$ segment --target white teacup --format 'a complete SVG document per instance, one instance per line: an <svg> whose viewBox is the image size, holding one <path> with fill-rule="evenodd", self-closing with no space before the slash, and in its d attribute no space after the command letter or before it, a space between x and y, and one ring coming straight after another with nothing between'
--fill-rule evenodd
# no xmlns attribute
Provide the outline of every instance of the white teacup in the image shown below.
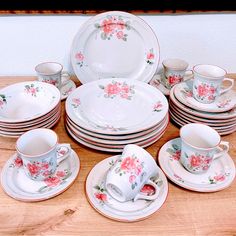
<svg viewBox="0 0 236 236"><path fill-rule="evenodd" d="M162 81L166 88L171 88L176 84L181 82L185 80L183 79L188 79L192 77L193 75L192 70L187 70L188 66L188 63L185 61L181 59L174 59L170 58L163 61L162 63L164 71L164 76L162 77Z"/></svg>
<svg viewBox="0 0 236 236"><path fill-rule="evenodd" d="M51 84L55 86L60 90L62 86L64 86L68 81L70 77L70 74L67 72L63 72L63 67L60 63L54 62L46 62L38 64L35 68L36 73L37 71L38 80L42 82L45 82Z"/></svg>
<svg viewBox="0 0 236 236"><path fill-rule="evenodd" d="M16 148L18 155L23 161L23 167L25 172L27 176L34 180L45 180L55 172L58 164L65 159L70 156L71 148L69 144L58 144L58 138L57 134L53 131L49 129L43 128L35 129L26 132L18 138L16 144Z"/></svg>
<svg viewBox="0 0 236 236"><path fill-rule="evenodd" d="M121 156L117 159L115 163L109 170L106 177L106 181L105 185L108 192L113 198L121 202L140 199L153 200L157 198L159 193L158 187L150 178L155 176L158 174L157 165L155 161L151 155L146 151L142 148L134 144L130 144L126 145ZM155 194L148 196L140 192L142 188L146 184L151 185L155 190Z"/></svg>
<svg viewBox="0 0 236 236"><path fill-rule="evenodd" d="M200 64L193 67L194 78L193 83L193 95L196 100L202 103L208 104L213 102L222 94L228 91L232 88L234 84L234 80L229 78L225 78L226 72L225 70L217 66L213 65L208 65ZM225 89L221 89L221 85L223 81L228 81L232 84L227 88Z"/></svg>
<svg viewBox="0 0 236 236"><path fill-rule="evenodd" d="M180 130L180 135L182 144L181 151L181 156L180 160L182 164L189 172L197 174L206 172L211 166L213 160L220 157L224 154L228 152L229 148L228 142L221 141L221 138L217 131L210 127L206 125L198 123L191 123L183 126ZM222 145L223 149L218 146Z"/></svg>

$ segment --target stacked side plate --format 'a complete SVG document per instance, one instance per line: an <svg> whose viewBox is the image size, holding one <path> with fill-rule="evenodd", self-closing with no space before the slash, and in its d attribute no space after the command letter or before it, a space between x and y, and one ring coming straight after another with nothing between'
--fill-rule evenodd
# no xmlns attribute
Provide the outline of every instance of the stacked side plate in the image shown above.
<svg viewBox="0 0 236 236"><path fill-rule="evenodd" d="M170 108L170 116L173 121L179 125L182 126L189 123L194 123L196 122L205 124L210 126L220 133L220 135L224 135L229 134L236 131L236 91L232 90L220 96L220 98L213 103L209 104L203 104L198 102L193 98L192 91L192 80L190 80L185 82L178 84L171 89L170 94L169 102Z"/></svg>
<svg viewBox="0 0 236 236"><path fill-rule="evenodd" d="M18 137L24 133L29 130L37 128L50 128L56 124L60 120L61 108L60 91L54 86L43 82L33 81L28 81L14 84L6 87L0 90L0 136L13 137Z"/></svg>
<svg viewBox="0 0 236 236"><path fill-rule="evenodd" d="M70 94L66 101L66 117L65 124L69 134L77 141L84 145L98 150L114 152L121 152L126 144L133 143L143 147L148 146L157 141L164 133L169 121L168 112L168 102L164 95L158 90L144 82L133 80L111 78L113 79L103 79L87 83L78 88Z"/></svg>

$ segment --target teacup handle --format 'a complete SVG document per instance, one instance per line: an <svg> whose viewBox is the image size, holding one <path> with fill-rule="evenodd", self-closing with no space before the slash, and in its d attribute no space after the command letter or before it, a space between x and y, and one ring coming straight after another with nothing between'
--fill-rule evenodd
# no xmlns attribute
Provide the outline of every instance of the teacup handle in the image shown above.
<svg viewBox="0 0 236 236"><path fill-rule="evenodd" d="M62 82L61 86L64 86L69 80L71 76L69 72L65 71L64 70L61 74L62 77L64 78Z"/></svg>
<svg viewBox="0 0 236 236"><path fill-rule="evenodd" d="M231 84L228 88L224 89L223 89L220 91L220 95L230 90L230 88L231 90L234 85L234 79L228 78L224 78L223 81L227 81L231 82Z"/></svg>
<svg viewBox="0 0 236 236"><path fill-rule="evenodd" d="M221 141L218 147L216 148L220 151L214 155L213 158L214 159L216 159L220 157L224 154L228 152L229 150L229 142L223 141ZM219 147L221 144L223 147L224 148Z"/></svg>
<svg viewBox="0 0 236 236"><path fill-rule="evenodd" d="M191 70L186 70L184 77L184 81L191 79L193 76L193 71ZM190 73L189 74L189 72L190 72Z"/></svg>
<svg viewBox="0 0 236 236"><path fill-rule="evenodd" d="M139 193L135 196L134 201L138 200L139 199L150 200L154 200L158 197L159 193L159 189L157 185L158 184L156 184L152 181L149 179L146 184L151 185L153 188L154 186L155 192L156 193L150 196L144 195L146 194Z"/></svg>
<svg viewBox="0 0 236 236"><path fill-rule="evenodd" d="M64 160L70 156L71 152L71 148L70 144L58 144L57 149L57 164L59 164Z"/></svg>

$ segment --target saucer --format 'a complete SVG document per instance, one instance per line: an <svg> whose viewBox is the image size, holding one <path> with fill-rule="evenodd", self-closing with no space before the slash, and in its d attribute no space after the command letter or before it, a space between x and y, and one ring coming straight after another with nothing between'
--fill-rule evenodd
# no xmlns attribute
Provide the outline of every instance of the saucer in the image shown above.
<svg viewBox="0 0 236 236"><path fill-rule="evenodd" d="M180 162L181 142L181 138L177 138L169 141L161 147L158 158L160 166L168 178L176 184L184 188L195 191L202 192L213 192L222 190L230 186L235 177L235 166L233 161L230 156L226 154L221 157L214 160L211 166L207 172L202 174L193 174L189 172L184 168Z"/></svg>
<svg viewBox="0 0 236 236"><path fill-rule="evenodd" d="M170 94L170 89L166 88L163 84L162 82L162 78L163 74L156 74L156 76L155 74L149 84L154 87L160 90L164 95L169 96Z"/></svg>
<svg viewBox="0 0 236 236"><path fill-rule="evenodd" d="M95 165L87 177L86 184L86 192L87 198L92 207L102 215L111 219L118 221L126 222L130 222L137 221L145 219L150 216L158 210L164 203L167 197L168 191L168 183L166 178L162 170L157 166L159 175L155 177L153 181L158 185L160 189L160 193L157 199L152 201L143 200L131 201L124 202L122 203L112 198L107 192L104 185L106 173L109 168L114 164L116 160L119 156L114 156L107 158ZM151 193L152 189L149 189L149 185L145 185L141 192L145 193Z"/></svg>
<svg viewBox="0 0 236 236"><path fill-rule="evenodd" d="M212 112L225 112L230 110L235 107L236 103L236 93L233 89L223 94L212 103L208 104L205 104L198 101L193 97L192 89L193 85L193 80L189 80L178 84L174 86L174 94L177 99L183 104L191 108L199 111Z"/></svg>
<svg viewBox="0 0 236 236"><path fill-rule="evenodd" d="M1 184L4 191L11 197L17 200L28 202L35 202L49 199L56 196L60 194L69 188L75 180L79 172L80 166L80 162L79 158L76 153L72 150L71 156L66 159L60 163L54 175L46 180L42 181L35 181L26 176L22 164L22 160L15 154L7 161L2 170L1 177Z"/></svg>
<svg viewBox="0 0 236 236"><path fill-rule="evenodd" d="M69 79L68 82L63 85L60 90L61 96L61 100L63 100L67 98L70 93L76 89L76 85L75 85L74 81L73 81Z"/></svg>

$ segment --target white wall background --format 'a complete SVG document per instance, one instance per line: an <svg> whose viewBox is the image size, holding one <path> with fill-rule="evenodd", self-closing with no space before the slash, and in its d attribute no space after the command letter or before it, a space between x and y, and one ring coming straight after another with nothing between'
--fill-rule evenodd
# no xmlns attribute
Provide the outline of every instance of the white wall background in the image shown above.
<svg viewBox="0 0 236 236"><path fill-rule="evenodd" d="M69 58L71 43L80 26L88 19L93 16L75 15L57 15L45 16L0 16L0 75L35 75L34 66L42 61L57 61L63 64L66 70L71 71ZM161 52L161 61L166 58L171 57L175 57L184 59L189 62L190 67L199 63L206 63L219 65L224 68L230 73L236 73L236 14L187 14L185 15L140 15L154 30L158 38ZM158 68L161 69L161 62Z"/></svg>

